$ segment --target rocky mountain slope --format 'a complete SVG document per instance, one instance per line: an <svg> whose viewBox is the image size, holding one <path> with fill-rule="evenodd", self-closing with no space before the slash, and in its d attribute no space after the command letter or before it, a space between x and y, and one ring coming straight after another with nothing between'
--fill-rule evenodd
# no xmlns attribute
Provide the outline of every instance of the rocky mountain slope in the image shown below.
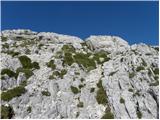
<svg viewBox="0 0 160 120"><path fill-rule="evenodd" d="M81 118L96 119L101 118L105 119L109 118L113 119L114 118L130 118L134 119L139 118L158 118L159 114L159 48L143 44L130 45L124 40L115 36L91 36L84 41L79 38L72 36L41 32L39 33L28 30L7 30L1 32L1 111L1 118L58 118Z"/></svg>

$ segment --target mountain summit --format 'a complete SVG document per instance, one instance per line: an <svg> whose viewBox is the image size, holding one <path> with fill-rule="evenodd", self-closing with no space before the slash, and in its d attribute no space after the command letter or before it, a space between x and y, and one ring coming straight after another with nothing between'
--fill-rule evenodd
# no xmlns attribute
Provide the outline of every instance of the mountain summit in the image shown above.
<svg viewBox="0 0 160 120"><path fill-rule="evenodd" d="M24 119L32 118L47 119L76 118L97 119L101 118L106 119L124 119L122 118L131 119L143 118L152 119L158 118L159 114L159 48L143 44L139 44L129 45L126 41L119 37L115 36L91 36L85 40L83 40L77 37L47 32L35 32L28 30L6 30L1 32L1 110L1 118L26 118Z"/></svg>

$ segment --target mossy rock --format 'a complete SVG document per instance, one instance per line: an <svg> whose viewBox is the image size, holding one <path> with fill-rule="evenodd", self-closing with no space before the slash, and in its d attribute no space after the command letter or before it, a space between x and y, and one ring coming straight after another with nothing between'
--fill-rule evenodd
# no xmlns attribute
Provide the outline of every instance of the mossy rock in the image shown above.
<svg viewBox="0 0 160 120"><path fill-rule="evenodd" d="M1 95L1 99L5 101L10 101L12 98L21 96L23 94L27 91L26 90L24 87L20 86L19 86L17 87L16 87L5 92L2 92Z"/></svg>
<svg viewBox="0 0 160 120"><path fill-rule="evenodd" d="M109 56L108 58L107 55L108 53L104 51L99 51L101 52L98 52L94 54L94 59L98 62L96 63L101 64L105 62L110 60ZM102 61L99 59L101 58L105 59Z"/></svg>
<svg viewBox="0 0 160 120"><path fill-rule="evenodd" d="M2 105L1 108L1 119L11 119L14 115L14 111L12 107L10 106L6 106Z"/></svg>
<svg viewBox="0 0 160 120"><path fill-rule="evenodd" d="M159 75L159 68L155 68L153 72L154 72L155 75Z"/></svg>
<svg viewBox="0 0 160 120"><path fill-rule="evenodd" d="M31 113L32 109L32 107L30 105L27 109L27 112L30 113Z"/></svg>

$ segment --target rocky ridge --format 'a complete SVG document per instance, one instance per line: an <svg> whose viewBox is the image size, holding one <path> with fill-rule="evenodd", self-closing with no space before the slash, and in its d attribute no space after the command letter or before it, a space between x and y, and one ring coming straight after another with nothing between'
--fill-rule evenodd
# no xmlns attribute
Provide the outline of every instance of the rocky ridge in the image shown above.
<svg viewBox="0 0 160 120"><path fill-rule="evenodd" d="M35 32L28 30L18 30L6 30L1 32L1 106L2 110L1 114L1 118L43 118L82 118L95 119L102 118L106 119L108 118L112 119L115 118L119 119L128 118L134 119L139 118L149 118L151 119L160 117L159 116L159 48L143 44L129 45L124 39L114 36L91 36L84 41L77 37L46 32Z"/></svg>

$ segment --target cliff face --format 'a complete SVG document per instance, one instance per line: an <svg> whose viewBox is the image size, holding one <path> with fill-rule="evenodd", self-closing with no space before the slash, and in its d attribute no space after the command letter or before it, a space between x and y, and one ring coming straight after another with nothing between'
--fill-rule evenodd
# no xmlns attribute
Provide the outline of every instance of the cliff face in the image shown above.
<svg viewBox="0 0 160 120"><path fill-rule="evenodd" d="M127 42L120 38L115 36L91 36L84 41L79 38L71 36L43 32L39 33L28 30L7 30L1 32L1 99L2 109L1 118L79 118L90 118L94 119L103 118L135 118L158 118L159 112L159 52L158 47L149 46L144 44L137 44L130 46Z"/></svg>

